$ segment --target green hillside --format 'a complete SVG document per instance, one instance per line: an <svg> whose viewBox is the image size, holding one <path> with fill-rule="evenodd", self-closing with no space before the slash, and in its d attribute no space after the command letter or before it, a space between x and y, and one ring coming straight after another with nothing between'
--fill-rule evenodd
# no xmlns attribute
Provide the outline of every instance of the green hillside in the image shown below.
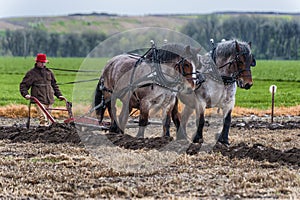
<svg viewBox="0 0 300 200"><path fill-rule="evenodd" d="M81 14L75 14L67 16L6 18L0 19L0 56L21 56L25 57L34 55L38 52L44 52L53 57L84 57L98 44L114 34L138 28L153 27L166 28L183 33L196 41L203 46L203 49L209 50L211 47L210 39L213 38L217 42L222 40L236 39L246 41L251 41L253 45L252 49L257 59L274 60L300 60L300 13L291 14L285 13L234 13L226 12L224 13L203 14L169 15L122 16L103 13ZM147 34L140 34L139 37L147 37ZM127 37L123 43L126 43Z"/></svg>
<svg viewBox="0 0 300 200"><path fill-rule="evenodd" d="M179 30L185 25L186 25L193 16L187 16L173 15L169 16L165 15L157 16L128 16L106 15L81 15L76 15L65 16L47 17L36 17L14 18L6 18L0 19L0 32L4 33L3 32L8 29L13 30L28 28L37 28L42 29L48 32L63 33L78 33L91 31L92 32L99 32L104 33L108 35L126 30L135 28L148 27L160 27L169 28L173 30Z"/></svg>

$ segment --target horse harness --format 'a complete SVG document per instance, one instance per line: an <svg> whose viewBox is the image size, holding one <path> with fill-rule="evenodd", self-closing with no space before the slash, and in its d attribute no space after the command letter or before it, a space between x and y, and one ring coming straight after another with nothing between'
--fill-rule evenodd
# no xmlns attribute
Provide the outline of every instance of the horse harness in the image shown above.
<svg viewBox="0 0 300 200"><path fill-rule="evenodd" d="M158 51L155 46L153 46L141 56L138 56L134 54L129 54L129 56L135 59L137 59L137 61L136 61L133 69L135 70L140 63L145 62L145 60L149 61L150 60L154 69L154 71L150 73L152 74L157 73L159 74L155 76L152 76L152 83L148 83L141 85L140 85L136 88L140 88L147 87L151 86L151 89L153 89L154 84L167 89L173 92L178 92L178 90L173 89L161 83L168 82L169 86L176 83L176 81L171 82L166 79L162 73L161 70L160 64L162 64L165 62L161 62L158 57L157 51ZM186 73L184 69L185 65L186 58L182 57L181 58L181 59L175 63L174 69L176 70L178 68L179 74L180 72L182 76L186 76L190 73ZM103 78L100 79L100 84L98 89L104 92L106 92L113 93L113 91L105 87ZM104 96L103 92L101 98L101 102L98 106L102 108L105 108L105 103ZM134 98L137 100L138 104L140 101L135 91L134 90L133 94ZM146 58L146 55L152 50L153 52L152 57L150 58ZM159 80L155 80L155 77L159 77ZM131 81L130 86L132 83L132 78ZM134 70L133 73L134 75Z"/></svg>
<svg viewBox="0 0 300 200"><path fill-rule="evenodd" d="M161 61L158 56L157 50L155 46L152 46L147 52L136 61L134 68L136 68L140 63L144 61L146 56L151 49L153 52L151 59L148 58L147 61L150 60L152 65L152 69L155 69L150 73L149 77L150 75L152 82L137 86L140 88L147 87L151 86L152 91L153 90L155 85L162 87L169 90L173 92L177 92L179 91L172 88L170 88L174 85L177 85L178 81L179 80L172 81L168 81L165 77L165 76L161 70L161 64L168 63L167 61L165 62ZM178 71L181 75L185 77L186 76L190 74L186 73L184 69L185 65L186 58L182 57L181 58L181 59L175 63L174 69ZM135 91L134 90L133 95L134 97L139 104L140 100ZM167 83L168 84L163 84L163 83ZM154 74L153 76L151 75ZM169 85L171 86L166 86Z"/></svg>
<svg viewBox="0 0 300 200"><path fill-rule="evenodd" d="M219 69L223 68L228 65L229 65L229 69L233 64L236 64L237 68L237 71L233 73L233 76L227 76L221 75L222 80L225 85L230 85L235 83L242 73L242 72L246 71L250 71L250 66L245 69L241 69L240 66L245 63L243 63L240 58L240 55L242 55L242 56L247 54L247 52L242 52L237 51L234 58L230 61L226 63L219 67ZM211 56L215 64L216 64L216 47L214 47L211 52Z"/></svg>

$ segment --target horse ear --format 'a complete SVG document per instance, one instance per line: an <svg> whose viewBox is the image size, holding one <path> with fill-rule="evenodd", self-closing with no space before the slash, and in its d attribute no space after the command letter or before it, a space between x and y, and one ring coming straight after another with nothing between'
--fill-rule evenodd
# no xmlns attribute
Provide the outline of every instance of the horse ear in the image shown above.
<svg viewBox="0 0 300 200"><path fill-rule="evenodd" d="M240 47L237 41L235 40L236 47L236 51L239 52L240 52Z"/></svg>
<svg viewBox="0 0 300 200"><path fill-rule="evenodd" d="M251 48L252 44L251 40L250 42L248 42L249 47Z"/></svg>
<svg viewBox="0 0 300 200"><path fill-rule="evenodd" d="M190 45L187 45L185 48L185 52L187 55L195 53L198 54L201 50L201 48L191 48Z"/></svg>
<svg viewBox="0 0 300 200"><path fill-rule="evenodd" d="M191 49L190 45L187 45L185 48L185 52L189 54L191 54Z"/></svg>

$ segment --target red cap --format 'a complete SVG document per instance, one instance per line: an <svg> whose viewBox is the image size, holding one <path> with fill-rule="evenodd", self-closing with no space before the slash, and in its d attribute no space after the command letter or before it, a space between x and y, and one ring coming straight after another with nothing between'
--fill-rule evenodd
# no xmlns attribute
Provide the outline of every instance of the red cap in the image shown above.
<svg viewBox="0 0 300 200"><path fill-rule="evenodd" d="M35 61L36 59L36 63L37 62L47 63L48 61L46 57L46 54L38 53L40 54L37 54Z"/></svg>

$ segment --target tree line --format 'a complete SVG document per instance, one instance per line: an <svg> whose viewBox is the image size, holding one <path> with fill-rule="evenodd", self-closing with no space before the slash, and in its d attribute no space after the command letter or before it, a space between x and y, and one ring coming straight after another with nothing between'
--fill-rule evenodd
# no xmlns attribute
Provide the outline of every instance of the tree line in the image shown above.
<svg viewBox="0 0 300 200"><path fill-rule="evenodd" d="M5 33L1 38L0 49L0 55L23 56L23 57L30 56L34 55L41 52L45 53L49 56L54 57L85 57L95 46L95 45L104 40L107 36L102 33L91 32L75 33L67 33L63 34L59 33L50 33L44 30L36 28L32 29L21 29L13 31L7 29Z"/></svg>
<svg viewBox="0 0 300 200"><path fill-rule="evenodd" d="M300 23L299 16L254 15L236 15L215 14L201 15L188 23L179 31L191 37L201 44L207 51L211 48L210 39L213 38L216 42L225 39L238 39L252 42L252 50L257 59L299 59L300 51ZM53 57L84 57L98 44L107 38L106 34L94 32L72 33L61 33L49 32L40 28L33 28L29 29L7 30L0 37L0 55L25 56L32 56L39 52L44 52ZM119 49L123 44L117 44ZM145 34L139 37L147 37Z"/></svg>
<svg viewBox="0 0 300 200"><path fill-rule="evenodd" d="M252 41L252 49L257 59L292 59L296 60L299 59L300 51L300 27L299 16L281 16L269 15L265 16L251 15L235 15L228 17L228 15L219 15L215 14L213 15L209 15L201 16L195 20L191 21L185 26L183 27L182 32L196 40L207 50L211 49L210 39L212 38L217 42L223 39L239 39L245 41Z"/></svg>

